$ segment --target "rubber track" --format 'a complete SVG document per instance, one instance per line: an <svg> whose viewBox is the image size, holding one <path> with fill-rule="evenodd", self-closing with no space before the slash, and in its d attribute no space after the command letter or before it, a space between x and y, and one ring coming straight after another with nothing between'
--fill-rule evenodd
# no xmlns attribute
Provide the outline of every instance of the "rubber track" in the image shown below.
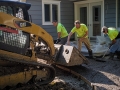
<svg viewBox="0 0 120 90"><path fill-rule="evenodd" d="M82 80L92 88L92 90L97 90L97 87L94 85L88 80L83 76L75 71L72 70L67 67L59 65L54 65L59 68L72 74L79 79L81 79Z"/></svg>
<svg viewBox="0 0 120 90"><path fill-rule="evenodd" d="M38 63L34 61L26 61L21 59L17 59L17 60L13 58L7 57L2 56L4 55L0 55L0 59L5 60L11 62L25 65L30 66L28 65L32 66L30 65L34 66L32 67L39 66L43 68L49 68L51 72L50 78L49 79L42 82L38 83L37 84L41 85L50 83L53 79L54 81L55 76L55 72L56 73L54 68L51 66L47 64L44 64ZM19 72L18 71L18 73L19 73ZM35 84L36 84L36 83L35 82Z"/></svg>

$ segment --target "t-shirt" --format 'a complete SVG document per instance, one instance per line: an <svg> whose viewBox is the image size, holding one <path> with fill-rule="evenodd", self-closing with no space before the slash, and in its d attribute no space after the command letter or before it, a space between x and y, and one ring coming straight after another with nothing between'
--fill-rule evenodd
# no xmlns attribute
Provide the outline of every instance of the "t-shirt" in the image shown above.
<svg viewBox="0 0 120 90"><path fill-rule="evenodd" d="M61 34L61 36L59 37L63 38L69 35L68 34L68 33L65 27L60 23L58 23L57 28L57 32L60 32Z"/></svg>
<svg viewBox="0 0 120 90"><path fill-rule="evenodd" d="M118 36L119 32L119 31L114 28L108 28L108 35L111 40L113 40Z"/></svg>
<svg viewBox="0 0 120 90"><path fill-rule="evenodd" d="M74 28L70 31L73 33L76 32L77 33L77 37L83 37L86 33L88 30L87 26L84 24L80 24L80 28L72 27ZM89 36L87 35L85 38L87 38Z"/></svg>

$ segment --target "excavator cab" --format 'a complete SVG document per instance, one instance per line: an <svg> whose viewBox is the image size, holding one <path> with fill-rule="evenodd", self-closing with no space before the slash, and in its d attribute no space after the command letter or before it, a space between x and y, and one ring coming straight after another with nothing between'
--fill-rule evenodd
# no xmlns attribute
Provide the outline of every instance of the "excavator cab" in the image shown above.
<svg viewBox="0 0 120 90"><path fill-rule="evenodd" d="M39 49L41 48L42 52L43 52L43 48L47 48L48 49L44 49L47 55L54 55L55 52L53 39L51 35L50 35L43 29L41 27L34 24L30 22L29 21L29 16L28 11L31 5L26 3L16 1L8 0L0 0L0 14L1 12L0 21L1 19L0 28L0 45L1 45L0 49L3 50L9 51L15 53L25 55L31 57L34 51ZM35 47L36 42L40 45L41 43L41 41L44 45ZM32 50L33 48L34 50L33 52ZM6 22L7 21L9 22Z"/></svg>
<svg viewBox="0 0 120 90"><path fill-rule="evenodd" d="M20 54L25 55L28 50L27 50L30 46L30 34L18 29L14 28L13 27L2 24L0 24L0 49L3 50L4 50ZM28 9L29 9L31 5L29 4L19 2L15 1L11 2L11 1L4 0L0 0L0 12L2 12L9 15L22 19L29 21ZM23 23L18 21L17 23L16 21L16 25L20 25L18 26L22 25L21 26L25 24ZM31 56L30 52L28 56Z"/></svg>
<svg viewBox="0 0 120 90"><path fill-rule="evenodd" d="M23 19L27 21L29 21L29 16L28 11L31 6L31 4L26 3L18 2L18 0L0 0L0 12L3 12L7 14L11 15L15 17L17 17L21 19Z"/></svg>

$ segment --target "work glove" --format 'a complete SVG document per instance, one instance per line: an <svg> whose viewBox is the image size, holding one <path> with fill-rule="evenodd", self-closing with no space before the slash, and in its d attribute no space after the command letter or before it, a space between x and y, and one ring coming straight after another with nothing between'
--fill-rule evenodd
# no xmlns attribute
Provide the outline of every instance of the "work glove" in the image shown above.
<svg viewBox="0 0 120 90"><path fill-rule="evenodd" d="M58 37L55 43L56 44L57 44L61 41Z"/></svg>

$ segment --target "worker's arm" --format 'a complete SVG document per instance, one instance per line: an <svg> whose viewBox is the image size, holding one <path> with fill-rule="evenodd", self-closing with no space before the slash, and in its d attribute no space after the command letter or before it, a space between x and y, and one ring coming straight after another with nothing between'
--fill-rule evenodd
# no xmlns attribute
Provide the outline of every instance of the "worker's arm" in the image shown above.
<svg viewBox="0 0 120 90"><path fill-rule="evenodd" d="M70 45L70 39L73 33L71 31L68 36L67 43L67 45Z"/></svg>
<svg viewBox="0 0 120 90"><path fill-rule="evenodd" d="M113 39L110 45L111 46L116 43L116 39Z"/></svg>
<svg viewBox="0 0 120 90"><path fill-rule="evenodd" d="M116 39L113 39L112 42L112 44L115 44L116 43Z"/></svg>
<svg viewBox="0 0 120 90"><path fill-rule="evenodd" d="M83 41L86 36L88 35L88 31L86 31L85 35L77 40L80 41L78 40Z"/></svg>
<svg viewBox="0 0 120 90"><path fill-rule="evenodd" d="M85 34L82 38L85 38L88 34L88 29Z"/></svg>
<svg viewBox="0 0 120 90"><path fill-rule="evenodd" d="M116 39L113 39L111 43L109 44L109 48L114 44L116 43Z"/></svg>
<svg viewBox="0 0 120 90"><path fill-rule="evenodd" d="M58 37L55 43L58 44L60 41L61 32L58 32Z"/></svg>
<svg viewBox="0 0 120 90"><path fill-rule="evenodd" d="M58 32L58 39L60 39L61 33L62 32Z"/></svg>

